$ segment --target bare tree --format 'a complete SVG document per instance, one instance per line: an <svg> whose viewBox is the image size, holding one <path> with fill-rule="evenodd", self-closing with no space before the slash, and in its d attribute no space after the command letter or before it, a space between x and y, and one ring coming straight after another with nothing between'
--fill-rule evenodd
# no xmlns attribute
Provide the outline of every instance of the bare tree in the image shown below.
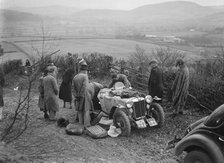
<svg viewBox="0 0 224 163"><path fill-rule="evenodd" d="M182 58L182 59L184 58L184 54L182 52L175 50L168 48L170 47L165 48L159 47L161 48L155 48L152 52L153 55L158 61L160 63L162 67L172 67L175 63L175 62L178 58Z"/></svg>

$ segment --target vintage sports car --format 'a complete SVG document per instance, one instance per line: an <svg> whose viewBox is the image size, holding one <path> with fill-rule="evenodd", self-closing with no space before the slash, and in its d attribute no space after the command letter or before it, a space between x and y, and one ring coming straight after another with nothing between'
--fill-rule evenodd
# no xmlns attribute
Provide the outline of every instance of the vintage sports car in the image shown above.
<svg viewBox="0 0 224 163"><path fill-rule="evenodd" d="M210 114L210 115L203 118L190 125L186 130L185 135L176 145L175 148L175 154L178 156L182 154L183 152L187 152L187 153L184 158L184 163L196 163L194 162L201 163L224 163L224 104L219 107Z"/></svg>
<svg viewBox="0 0 224 163"><path fill-rule="evenodd" d="M136 91L131 88L124 88L124 84L119 82L115 84L114 88L109 89L107 88L102 89L98 94L98 98L100 103L102 112L108 115L110 119L113 119L113 123L117 128L121 128L122 134L124 136L129 136L131 131L132 126L139 128L145 128L148 126L152 127L155 126L160 127L164 124L165 118L164 110L155 100L162 100L156 97L153 98L149 95L145 96Z"/></svg>

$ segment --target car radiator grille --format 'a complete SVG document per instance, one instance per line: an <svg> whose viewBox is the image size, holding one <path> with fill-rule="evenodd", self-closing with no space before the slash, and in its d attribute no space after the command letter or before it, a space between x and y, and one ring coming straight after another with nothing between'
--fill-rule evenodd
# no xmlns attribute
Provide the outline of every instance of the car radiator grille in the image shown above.
<svg viewBox="0 0 224 163"><path fill-rule="evenodd" d="M133 105L133 116L135 120L136 118L136 120L141 118L145 116L146 113L145 100L141 100L143 101L135 102Z"/></svg>

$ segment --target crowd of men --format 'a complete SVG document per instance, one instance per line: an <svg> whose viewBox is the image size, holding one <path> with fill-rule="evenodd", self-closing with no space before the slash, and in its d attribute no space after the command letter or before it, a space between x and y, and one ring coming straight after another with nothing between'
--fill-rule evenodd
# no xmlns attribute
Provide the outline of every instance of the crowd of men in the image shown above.
<svg viewBox="0 0 224 163"><path fill-rule="evenodd" d="M94 110L94 102L98 103L97 95L101 88L106 87L99 83L89 81L88 72L88 66L85 60L81 59L79 62L79 71L76 75L72 68L68 68L64 73L62 77L62 82L59 88L57 80L58 71L57 67L53 63L49 63L46 69L40 78L39 83L39 101L38 103L40 110L44 112L44 118L54 121L56 120L56 115L59 110L59 98L64 101L64 107L66 107L66 102L70 102L70 109L72 109L72 101L74 98L74 108L77 115L74 121L77 121L87 127L91 125L90 122L91 121L90 114L91 110ZM174 115L183 114L183 110L185 105L188 93L189 83L189 72L187 67L182 59L178 59L176 62L176 66L178 69L172 88L173 95L172 96ZM148 93L153 97L157 96L162 99L164 86L163 85L163 73L162 69L158 65L158 60L152 60L149 64L151 71L148 82ZM130 88L131 84L125 74L121 74L117 71L112 69L111 74L112 80L108 87L109 88L113 87L116 82L122 82L126 88ZM3 87L5 82L4 75L1 67L0 69L0 121L2 118L2 112L4 104L3 95Z"/></svg>

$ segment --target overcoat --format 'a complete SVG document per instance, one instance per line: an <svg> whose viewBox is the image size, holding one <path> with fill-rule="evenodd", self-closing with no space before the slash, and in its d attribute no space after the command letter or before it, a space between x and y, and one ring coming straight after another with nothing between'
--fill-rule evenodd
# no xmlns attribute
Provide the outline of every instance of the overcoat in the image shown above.
<svg viewBox="0 0 224 163"><path fill-rule="evenodd" d="M183 105L186 101L188 95L189 81L189 71L187 67L188 66L182 65L184 66L180 68L177 72L172 88L173 94L172 99L173 103L173 107L180 106L178 105Z"/></svg>
<svg viewBox="0 0 224 163"><path fill-rule="evenodd" d="M67 69L64 74L62 78L62 82L60 86L59 93L59 98L65 101L66 102L71 102L72 100L72 83L74 72L75 71L71 69Z"/></svg>
<svg viewBox="0 0 224 163"><path fill-rule="evenodd" d="M152 67L148 83L148 87L149 95L151 95L153 97L158 96L156 97L162 98L163 92L163 73L162 69L157 66L153 68Z"/></svg>
<svg viewBox="0 0 224 163"><path fill-rule="evenodd" d="M83 70L81 71L73 78L72 85L72 89L73 95L75 99L75 104L77 111L83 111L85 106L84 107L85 102L85 98L87 89L87 86L89 82L88 75L87 76L87 71Z"/></svg>
<svg viewBox="0 0 224 163"><path fill-rule="evenodd" d="M58 87L57 82L54 76L53 75L55 74L50 74L52 73L48 74L45 78L44 76L43 82L44 88L44 98L46 106L46 108L49 112L50 110L53 111L57 111L55 112L59 111L58 97L57 96L59 92L59 91Z"/></svg>

